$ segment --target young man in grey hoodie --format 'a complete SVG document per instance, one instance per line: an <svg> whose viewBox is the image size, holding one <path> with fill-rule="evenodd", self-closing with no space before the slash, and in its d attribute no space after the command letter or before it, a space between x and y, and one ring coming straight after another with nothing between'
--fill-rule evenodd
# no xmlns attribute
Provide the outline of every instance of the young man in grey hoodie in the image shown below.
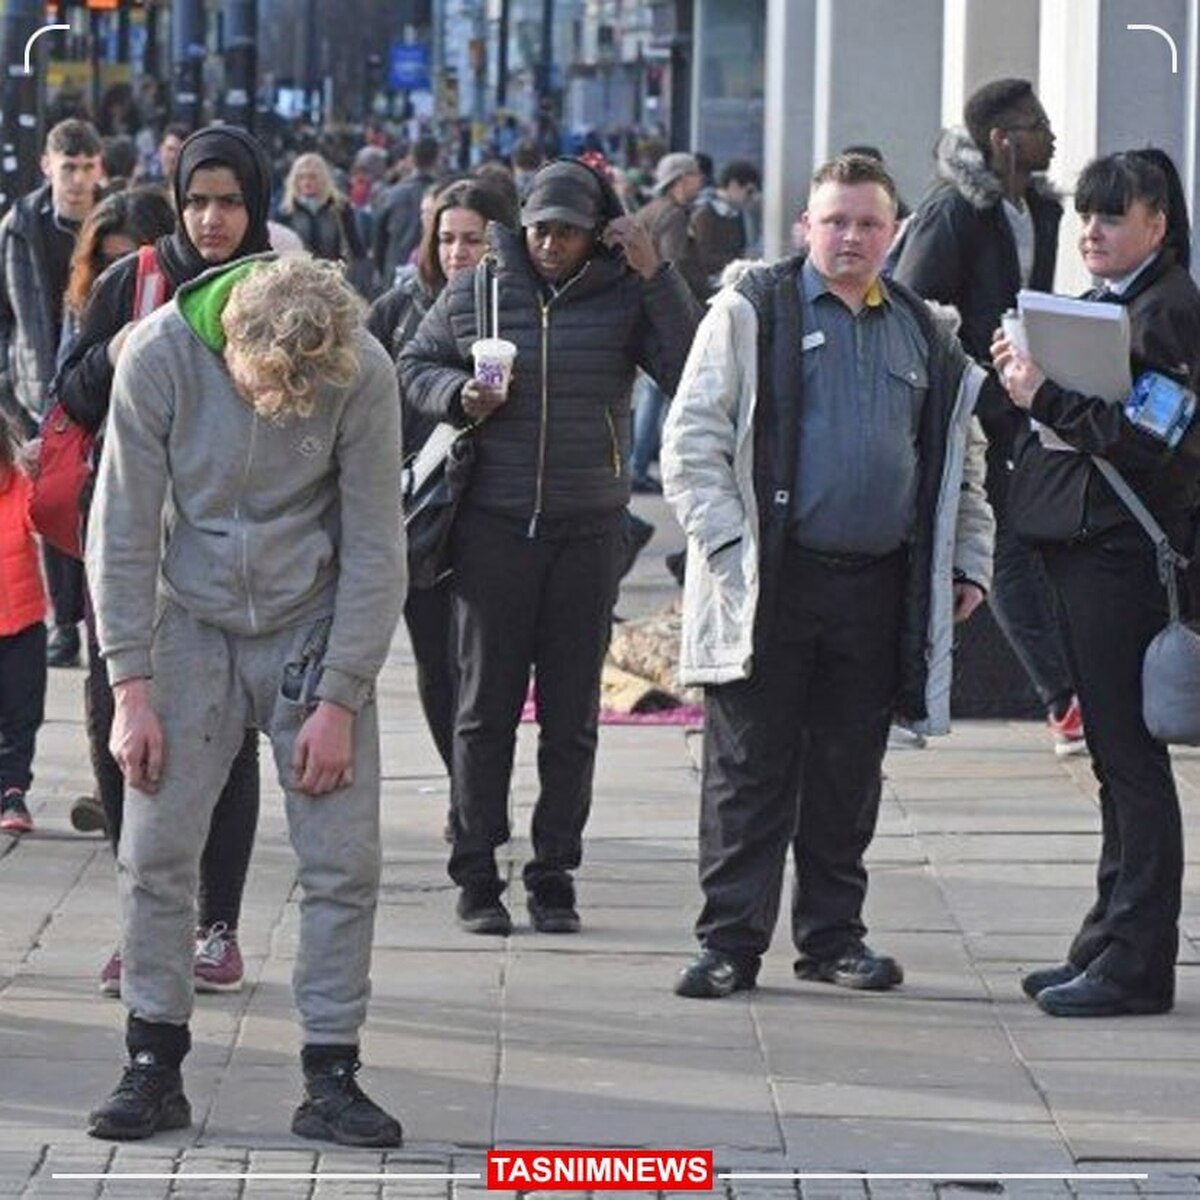
<svg viewBox="0 0 1200 1200"><path fill-rule="evenodd" d="M90 520L87 563L99 634L117 704L110 746L128 784L119 858L129 1065L113 1094L90 1116L89 1133L102 1139L136 1139L191 1123L179 1067L191 1044L188 1026L193 1001L192 942L199 863L213 804L248 727L259 727L272 741L303 893L299 950L293 984L302 1029L305 1096L293 1119L293 1133L350 1145L396 1146L401 1126L357 1088L358 1032L365 1018L379 871L379 739L373 689L403 603L405 580L399 497L399 405L393 364L362 326L362 307L332 266L294 255L275 262L254 258L204 274L131 332L115 373L106 445Z"/></svg>

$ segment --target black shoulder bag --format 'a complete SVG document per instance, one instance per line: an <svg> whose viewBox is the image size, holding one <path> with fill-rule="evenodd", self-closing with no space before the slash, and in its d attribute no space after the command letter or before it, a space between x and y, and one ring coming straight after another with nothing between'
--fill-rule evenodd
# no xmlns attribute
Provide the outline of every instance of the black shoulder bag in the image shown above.
<svg viewBox="0 0 1200 1200"><path fill-rule="evenodd" d="M1187 569L1188 559L1173 549L1164 531L1115 467L1104 458L1092 455L1092 461L1153 542L1156 548L1158 574L1167 594L1169 616L1166 626L1152 639L1145 652L1142 672L1143 720L1152 737L1165 744L1200 745L1200 635L1182 620L1176 572Z"/></svg>
<svg viewBox="0 0 1200 1200"><path fill-rule="evenodd" d="M406 466L404 473L403 511L407 542L409 587L429 589L443 581L450 573L450 539L458 508L469 486L475 459L474 426L459 427L444 422L435 427L422 447ZM483 258L475 272L475 313L478 338L498 336L498 330L489 330L490 294L497 283L490 255Z"/></svg>

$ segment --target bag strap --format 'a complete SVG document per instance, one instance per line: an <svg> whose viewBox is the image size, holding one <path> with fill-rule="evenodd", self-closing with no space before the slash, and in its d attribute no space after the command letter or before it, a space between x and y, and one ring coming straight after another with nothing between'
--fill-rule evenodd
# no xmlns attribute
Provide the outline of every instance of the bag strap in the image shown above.
<svg viewBox="0 0 1200 1200"><path fill-rule="evenodd" d="M1174 623L1180 621L1180 608L1176 571L1186 570L1190 560L1172 547L1166 534L1141 500L1110 461L1097 455L1091 455L1091 460L1149 537L1156 549L1158 575L1167 592L1170 622Z"/></svg>
<svg viewBox="0 0 1200 1200"><path fill-rule="evenodd" d="M498 328L491 328L492 301L492 290L498 283L495 275L492 256L489 252L481 260L474 273L474 288L475 320L478 339L499 336Z"/></svg>
<svg viewBox="0 0 1200 1200"><path fill-rule="evenodd" d="M133 320L140 320L160 307L170 298L172 291L169 278L162 269L153 244L148 244L139 248L138 252L133 309Z"/></svg>

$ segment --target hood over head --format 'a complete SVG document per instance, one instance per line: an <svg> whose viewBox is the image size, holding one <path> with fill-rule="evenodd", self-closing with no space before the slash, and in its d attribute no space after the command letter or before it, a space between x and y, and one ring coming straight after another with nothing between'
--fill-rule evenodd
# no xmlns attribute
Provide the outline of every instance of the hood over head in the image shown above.
<svg viewBox="0 0 1200 1200"><path fill-rule="evenodd" d="M206 261L188 236L182 218L184 200L191 177L198 168L224 167L232 171L238 181L245 199L249 222L245 236L230 260L271 250L268 226L271 192L271 165L265 149L251 134L237 126L214 126L199 130L188 137L182 145L173 185L175 205L180 217L176 231L156 244L160 258L176 287L218 265Z"/></svg>

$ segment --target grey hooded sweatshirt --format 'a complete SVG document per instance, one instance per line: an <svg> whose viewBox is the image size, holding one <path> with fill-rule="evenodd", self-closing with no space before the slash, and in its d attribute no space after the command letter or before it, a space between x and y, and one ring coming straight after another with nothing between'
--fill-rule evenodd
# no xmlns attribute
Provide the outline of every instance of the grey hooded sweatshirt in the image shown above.
<svg viewBox="0 0 1200 1200"><path fill-rule="evenodd" d="M395 373L389 358L364 328L358 336L359 376L349 388L320 388L311 417L275 421L259 416L234 388L225 365L220 316L233 284L255 263L247 260L202 274L130 334L116 371L105 443L88 530L87 565L102 650L112 682L151 675L150 649L159 603L168 597L198 619L242 637L271 633L332 613L333 618L318 696L355 711L369 698L402 608L406 583L403 533L400 521L400 411Z"/></svg>

